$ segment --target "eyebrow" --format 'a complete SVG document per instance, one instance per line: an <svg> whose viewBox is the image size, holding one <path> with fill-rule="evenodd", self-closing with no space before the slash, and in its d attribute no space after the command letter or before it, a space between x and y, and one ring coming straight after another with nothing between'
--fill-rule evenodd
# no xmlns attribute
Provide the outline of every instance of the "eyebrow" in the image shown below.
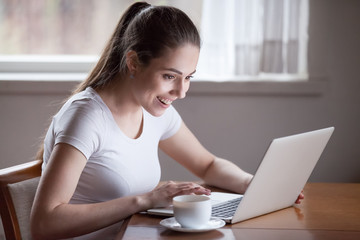
<svg viewBox="0 0 360 240"><path fill-rule="evenodd" d="M166 68L163 70L166 70L174 72L180 75L182 75L184 74L180 71L176 69L172 68ZM196 71L195 69L193 72L188 75L190 75L194 74Z"/></svg>

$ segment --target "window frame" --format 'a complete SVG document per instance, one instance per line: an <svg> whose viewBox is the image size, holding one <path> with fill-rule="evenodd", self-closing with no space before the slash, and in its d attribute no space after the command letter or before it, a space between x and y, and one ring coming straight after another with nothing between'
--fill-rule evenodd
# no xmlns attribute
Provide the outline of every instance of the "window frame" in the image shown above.
<svg viewBox="0 0 360 240"><path fill-rule="evenodd" d="M98 59L98 56L66 55L26 55L8 56L2 55L0 58L0 93L19 92L26 92L61 93L68 92L70 88L85 79ZM218 79L220 78L198 78L193 80L188 95L220 94L223 95L231 94L248 95L292 95L305 96L318 95L322 93L326 87L326 78L322 77L313 77L294 75L272 74L265 74L258 77L246 76L240 76Z"/></svg>

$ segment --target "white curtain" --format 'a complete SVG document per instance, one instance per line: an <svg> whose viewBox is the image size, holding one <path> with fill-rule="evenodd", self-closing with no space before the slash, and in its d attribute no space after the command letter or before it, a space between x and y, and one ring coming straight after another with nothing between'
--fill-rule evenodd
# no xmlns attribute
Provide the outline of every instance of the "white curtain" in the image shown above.
<svg viewBox="0 0 360 240"><path fill-rule="evenodd" d="M308 4L308 0L224 0L220 1L208 0L203 0L202 22L200 31L202 36L202 45L198 68L198 76L207 77L211 77L258 76L264 73L289 74L306 74L307 70L307 48Z"/></svg>

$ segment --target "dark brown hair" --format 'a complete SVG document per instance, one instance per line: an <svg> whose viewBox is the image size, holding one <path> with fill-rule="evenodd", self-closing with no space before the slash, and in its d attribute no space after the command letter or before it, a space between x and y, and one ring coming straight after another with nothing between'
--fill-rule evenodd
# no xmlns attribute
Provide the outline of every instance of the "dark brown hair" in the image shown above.
<svg viewBox="0 0 360 240"><path fill-rule="evenodd" d="M99 60L90 74L75 90L73 94L83 91L89 86L95 89L101 89L108 85L115 80L118 74L124 76L128 71L126 63L126 53L132 50L136 52L139 62L143 66L148 65L153 58L161 57L165 50L175 48L183 45L189 43L200 48L200 37L196 27L187 15L182 11L176 8L168 6L153 6L145 2L138 2L133 4L124 12L106 46L103 51ZM43 143L36 156L37 159L43 159L44 146Z"/></svg>
<svg viewBox="0 0 360 240"><path fill-rule="evenodd" d="M86 89L89 85L95 89L104 87L114 80L117 74L127 74L126 57L126 53L131 50L136 51L140 64L145 66L154 58L160 57L166 48L175 48L186 43L192 44L200 48L200 36L194 24L186 14L177 8L166 6L152 6L145 2L138 2L130 6L125 12L117 25L115 30L108 42L97 64L89 76L79 87L75 92L79 92Z"/></svg>

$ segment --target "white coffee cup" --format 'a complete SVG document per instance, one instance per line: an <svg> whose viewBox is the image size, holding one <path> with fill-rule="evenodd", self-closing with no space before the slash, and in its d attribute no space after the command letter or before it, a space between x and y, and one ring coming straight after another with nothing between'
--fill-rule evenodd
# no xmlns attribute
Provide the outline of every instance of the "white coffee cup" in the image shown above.
<svg viewBox="0 0 360 240"><path fill-rule="evenodd" d="M211 217L212 210L211 201L209 197L201 195L180 195L182 196L177 196L173 198L173 202L174 216L176 221L184 228L188 228L199 229L204 228L209 221Z"/></svg>

